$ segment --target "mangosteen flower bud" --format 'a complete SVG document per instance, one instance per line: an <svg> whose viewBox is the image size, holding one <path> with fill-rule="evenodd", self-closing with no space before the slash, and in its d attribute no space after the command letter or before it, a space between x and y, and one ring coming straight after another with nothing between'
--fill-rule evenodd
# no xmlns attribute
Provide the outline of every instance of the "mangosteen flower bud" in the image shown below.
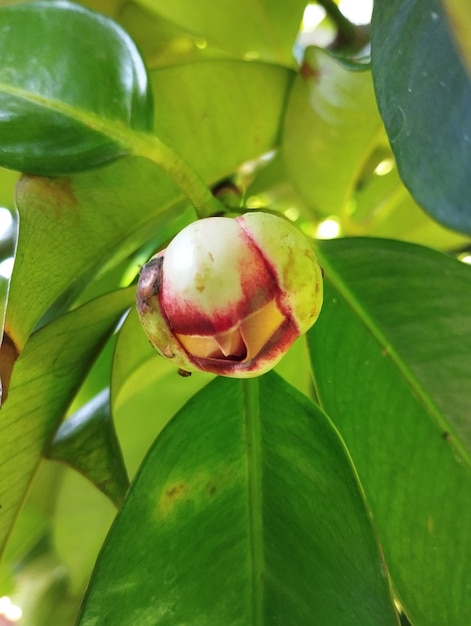
<svg viewBox="0 0 471 626"><path fill-rule="evenodd" d="M307 238L292 224L280 216L255 211L236 218L214 217L199 220L184 228L166 247L142 267L137 288L137 310L145 333L158 352L184 371L200 370L226 376L244 378L257 376L274 367L296 339L311 327L319 315L323 296L322 271Z"/></svg>

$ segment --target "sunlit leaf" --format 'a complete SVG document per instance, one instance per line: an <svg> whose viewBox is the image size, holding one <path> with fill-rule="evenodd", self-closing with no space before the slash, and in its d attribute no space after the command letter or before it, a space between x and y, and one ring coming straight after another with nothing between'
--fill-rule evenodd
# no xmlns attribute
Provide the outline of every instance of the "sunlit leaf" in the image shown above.
<svg viewBox="0 0 471 626"><path fill-rule="evenodd" d="M2 113L0 120L0 165L29 173L54 174L91 168L129 152L129 145L123 134L126 127L139 131L149 131L152 126L152 105L145 67L134 44L127 34L108 18L72 3L43 1L0 8L0 106Z"/></svg>
<svg viewBox="0 0 471 626"><path fill-rule="evenodd" d="M326 274L324 306L320 318L309 334L317 393L323 406L332 418L344 438L358 470L381 542L394 587L413 624L432 626L464 624L471 613L471 597L467 592L471 584L471 428L471 397L469 393L471 374L471 269L451 258L421 247L390 241L369 239L327 241L319 247L319 257Z"/></svg>
<svg viewBox="0 0 471 626"><path fill-rule="evenodd" d="M322 624L326 626L383 626L397 624L373 531L349 458L333 427L318 409L274 374L244 382L218 378L207 386L175 416L149 452L101 553L78 624L84 626L98 623L104 614L111 623L130 624L234 624Z"/></svg>
<svg viewBox="0 0 471 626"><path fill-rule="evenodd" d="M294 75L292 71L269 64L217 60L161 69L152 72L151 76L155 101L159 103L156 108L155 127L158 136L185 158L206 181L212 183L232 174L244 161L251 160L273 149L278 143L280 126L284 110L286 97Z"/></svg>
<svg viewBox="0 0 471 626"><path fill-rule="evenodd" d="M352 199L350 209L341 222L342 233L349 235L363 235L393 238L420 244L447 251L459 248L469 242L469 237L446 228L437 222L431 219L423 209L419 207L401 181L392 155L388 154L383 161L378 164L378 169L369 176L357 189ZM386 174L381 173L381 166L393 168Z"/></svg>
<svg viewBox="0 0 471 626"><path fill-rule="evenodd" d="M402 179L417 202L438 221L461 232L471 233L471 178L469 174L469 164L471 160L471 80L459 56L448 26L440 0L411 0L405 4L400 0L377 0L374 5L372 25L372 68L379 108L385 124Z"/></svg>
<svg viewBox="0 0 471 626"><path fill-rule="evenodd" d="M299 30L306 2L295 0L288 3L275 0L227 0L223 3L215 3L211 0L202 0L197 3L187 0L175 0L170 3L163 0L138 0L138 4L162 16L184 28L190 33L199 37L203 42L232 55L250 58L261 58L268 61L286 64L293 64L292 49Z"/></svg>
<svg viewBox="0 0 471 626"><path fill-rule="evenodd" d="M367 68L359 64L353 69L324 51L316 48L309 48L290 95L283 128L282 153L290 178L316 214L325 216L342 214L359 180L364 163L369 157L382 130L382 123L377 110L371 76Z"/></svg>

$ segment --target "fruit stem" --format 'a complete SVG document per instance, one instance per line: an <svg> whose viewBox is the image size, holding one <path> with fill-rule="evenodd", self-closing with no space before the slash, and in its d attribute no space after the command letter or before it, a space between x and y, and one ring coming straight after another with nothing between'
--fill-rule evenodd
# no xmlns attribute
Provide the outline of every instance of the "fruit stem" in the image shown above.
<svg viewBox="0 0 471 626"><path fill-rule="evenodd" d="M151 160L170 176L193 205L199 219L217 214L224 214L227 210L213 195L208 187L196 172L177 154L154 134L140 134L133 143L132 151L135 156L140 156Z"/></svg>

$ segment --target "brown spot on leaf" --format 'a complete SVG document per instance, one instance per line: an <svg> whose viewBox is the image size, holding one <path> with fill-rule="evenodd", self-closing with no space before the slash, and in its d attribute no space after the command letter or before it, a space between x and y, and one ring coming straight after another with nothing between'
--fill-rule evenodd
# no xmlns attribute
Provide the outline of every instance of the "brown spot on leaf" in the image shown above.
<svg viewBox="0 0 471 626"><path fill-rule="evenodd" d="M320 75L318 68L315 68L305 61L304 61L301 66L299 71L302 78L306 80L311 79L318 80Z"/></svg>
<svg viewBox="0 0 471 626"><path fill-rule="evenodd" d="M46 213L55 219L60 220L70 228L71 222L79 221L80 215L78 210L78 202L72 187L72 180L68 177L64 177L52 178L24 175L20 180L17 187L17 199L21 203L21 196L32 194L32 196L41 199L37 205L43 213Z"/></svg>
<svg viewBox="0 0 471 626"><path fill-rule="evenodd" d="M176 504L184 498L187 494L188 489L186 483L180 482L167 487L162 494L160 499L159 504L158 510L161 515L168 515Z"/></svg>

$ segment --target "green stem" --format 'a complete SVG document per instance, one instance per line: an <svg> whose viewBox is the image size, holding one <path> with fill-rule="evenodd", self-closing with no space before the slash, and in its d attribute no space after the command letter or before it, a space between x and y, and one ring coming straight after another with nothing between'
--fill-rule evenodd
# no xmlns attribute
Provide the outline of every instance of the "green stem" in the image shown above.
<svg viewBox="0 0 471 626"><path fill-rule="evenodd" d="M132 153L136 156L140 156L148 159L156 164L171 177L193 205L199 218L202 218L225 212L225 208L213 195L208 187L195 171L178 155L155 135L151 134L140 134L135 136L132 146Z"/></svg>

